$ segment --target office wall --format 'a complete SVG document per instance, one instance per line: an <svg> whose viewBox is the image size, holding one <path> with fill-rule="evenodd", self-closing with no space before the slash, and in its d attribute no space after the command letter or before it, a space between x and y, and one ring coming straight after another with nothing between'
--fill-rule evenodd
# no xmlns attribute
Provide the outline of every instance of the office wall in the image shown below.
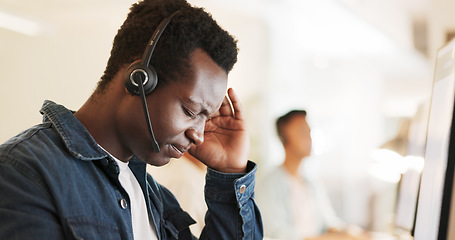
<svg viewBox="0 0 455 240"><path fill-rule="evenodd" d="M47 18L42 25L49 29L45 32L31 36L0 28L0 79L1 83L0 94L0 110L2 114L0 121L2 127L0 138L2 142L16 134L20 131L41 121L41 116L39 111L44 100L48 99L65 105L76 111L92 92L102 74L109 55L112 40L128 9L128 4L124 4L111 7L74 8L70 10L58 5L47 13ZM110 13L107 17L100 19L99 14L100 10Z"/></svg>

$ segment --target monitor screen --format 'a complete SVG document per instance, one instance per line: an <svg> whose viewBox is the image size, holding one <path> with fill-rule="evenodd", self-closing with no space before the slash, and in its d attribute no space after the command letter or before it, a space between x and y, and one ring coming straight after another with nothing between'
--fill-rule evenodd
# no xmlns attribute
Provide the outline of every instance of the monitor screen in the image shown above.
<svg viewBox="0 0 455 240"><path fill-rule="evenodd" d="M418 196L421 177L421 167L419 167L415 164L417 166L409 167L407 171L402 174L401 179L399 184L397 200L396 204L394 224L395 228L395 234L401 234L412 235L413 229L414 227ZM408 160L417 163L421 163L423 166L423 158L415 156L407 156Z"/></svg>
<svg viewBox="0 0 455 240"><path fill-rule="evenodd" d="M398 188L394 222L394 234L408 236L413 235L419 190L420 184L424 161L427 129L429 113L430 100L430 96L421 103L411 121L407 138L407 148L406 155L403 160L406 164L406 170L402 173Z"/></svg>
<svg viewBox="0 0 455 240"><path fill-rule="evenodd" d="M450 205L452 194L452 187L454 168L453 140L455 137L452 133L454 105L454 97L455 77L454 73L455 65L454 59L455 49L455 41L452 41L439 50L437 55L431 102L428 125L425 153L425 159L420 188L415 226L414 240L435 240L448 239L447 236L449 220Z"/></svg>

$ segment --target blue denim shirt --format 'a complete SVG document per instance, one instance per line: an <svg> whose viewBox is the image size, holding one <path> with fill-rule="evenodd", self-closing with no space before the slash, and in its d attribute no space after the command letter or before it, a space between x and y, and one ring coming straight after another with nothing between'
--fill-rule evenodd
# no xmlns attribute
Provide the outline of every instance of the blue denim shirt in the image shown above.
<svg viewBox="0 0 455 240"><path fill-rule="evenodd" d="M101 149L83 125L74 117L73 112L60 105L46 100L41 111L44 116L44 122L21 133L0 146L0 239L110 239L133 239L130 207L128 195L118 181L119 166L107 153ZM254 188L256 165L248 161L247 174L226 174L209 169L206 176L205 196L208 209L205 220L206 225L199 239L262 239L263 232L260 214L254 200ZM134 157L128 162L144 193L150 219L155 225L159 239L194 239L188 227L195 221L182 209L173 195L146 173L146 164Z"/></svg>

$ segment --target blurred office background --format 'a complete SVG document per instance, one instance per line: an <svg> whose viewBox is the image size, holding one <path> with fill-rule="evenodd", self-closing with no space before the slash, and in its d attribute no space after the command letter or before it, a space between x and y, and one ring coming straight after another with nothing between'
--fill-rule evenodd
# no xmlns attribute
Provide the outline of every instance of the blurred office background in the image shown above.
<svg viewBox="0 0 455 240"><path fill-rule="evenodd" d="M382 161L377 148L390 146L400 153L393 141L406 134L410 122L422 108L423 116L430 96L436 52L455 32L454 0L269 0L189 0L192 4L206 8L223 27L237 37L240 50L238 63L230 75L230 85L236 89L245 107L252 140L251 159L259 163L259 175L282 162L284 152L275 132L274 122L277 117L294 108L302 108L307 110L313 138L313 156L306 161L303 169L319 175L325 184L337 213L344 219L373 231L389 231L394 222L397 185L404 167L398 162L407 153ZM26 128L41 121L39 110L43 101L48 98L75 110L80 107L93 91L103 71L108 58L113 37L126 16L132 0L0 0L0 110L2 114L0 121L0 142L4 141Z"/></svg>

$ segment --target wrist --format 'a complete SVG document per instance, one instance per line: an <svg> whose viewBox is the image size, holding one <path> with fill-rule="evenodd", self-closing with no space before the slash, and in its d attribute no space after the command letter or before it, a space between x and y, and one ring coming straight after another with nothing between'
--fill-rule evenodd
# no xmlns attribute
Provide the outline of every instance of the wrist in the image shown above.
<svg viewBox="0 0 455 240"><path fill-rule="evenodd" d="M216 169L214 167L214 170L219 171L217 172L228 173L246 173L246 169L247 165L245 162L245 165L241 167L228 167Z"/></svg>

